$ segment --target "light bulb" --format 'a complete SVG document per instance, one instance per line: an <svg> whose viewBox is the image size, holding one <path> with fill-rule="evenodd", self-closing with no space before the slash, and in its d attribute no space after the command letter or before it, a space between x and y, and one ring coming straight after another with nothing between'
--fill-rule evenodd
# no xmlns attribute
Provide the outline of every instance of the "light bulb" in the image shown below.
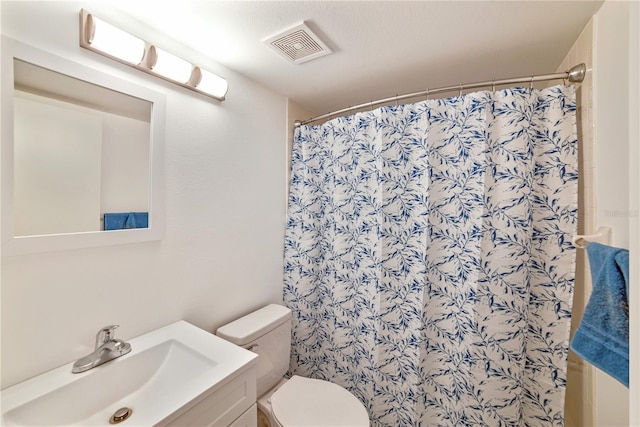
<svg viewBox="0 0 640 427"><path fill-rule="evenodd" d="M89 14L90 17L87 21L87 25L93 25L92 37L89 38L89 42L92 48L96 49L125 61L136 65L140 63L143 57L145 50L145 42L138 38L93 16Z"/></svg>
<svg viewBox="0 0 640 427"><path fill-rule="evenodd" d="M224 98L224 97L228 90L228 83L225 79L214 74L208 71L201 69L202 77L199 84L195 85L197 89L212 95L219 98Z"/></svg>
<svg viewBox="0 0 640 427"><path fill-rule="evenodd" d="M157 60L155 64L152 68L152 71L170 79L185 84L190 79L193 66L188 62L168 52L156 47Z"/></svg>

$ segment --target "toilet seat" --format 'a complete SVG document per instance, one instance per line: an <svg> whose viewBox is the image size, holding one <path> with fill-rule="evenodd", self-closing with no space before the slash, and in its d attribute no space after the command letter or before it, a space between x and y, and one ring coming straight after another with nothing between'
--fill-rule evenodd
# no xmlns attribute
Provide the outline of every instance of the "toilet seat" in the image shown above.
<svg viewBox="0 0 640 427"><path fill-rule="evenodd" d="M271 395L272 415L281 426L315 426L330 426L369 427L369 420L367 412L363 404L351 393L339 385L326 381L294 376Z"/></svg>

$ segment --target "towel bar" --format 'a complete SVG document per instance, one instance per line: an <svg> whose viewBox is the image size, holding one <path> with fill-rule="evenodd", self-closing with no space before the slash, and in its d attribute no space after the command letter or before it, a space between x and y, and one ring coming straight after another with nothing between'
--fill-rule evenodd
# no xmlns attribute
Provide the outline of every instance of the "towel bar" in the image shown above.
<svg viewBox="0 0 640 427"><path fill-rule="evenodd" d="M590 242L595 242L609 245L611 241L612 231L612 227L606 226L600 226L595 234L583 235L577 235L572 238L572 242L576 248L582 249L586 248L586 244Z"/></svg>

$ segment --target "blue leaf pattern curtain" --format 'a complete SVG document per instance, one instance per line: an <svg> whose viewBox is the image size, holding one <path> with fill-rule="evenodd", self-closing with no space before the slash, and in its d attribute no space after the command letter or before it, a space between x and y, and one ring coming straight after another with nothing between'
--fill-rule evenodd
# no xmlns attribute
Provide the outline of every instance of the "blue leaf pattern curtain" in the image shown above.
<svg viewBox="0 0 640 427"><path fill-rule="evenodd" d="M577 227L577 146L574 86L557 86L543 90L513 88L495 92L478 92L451 98L383 108L336 119L319 126L300 126L295 135L286 235L284 301L294 312L290 373L331 381L346 387L367 406L373 426L562 426L576 250L569 243Z"/></svg>

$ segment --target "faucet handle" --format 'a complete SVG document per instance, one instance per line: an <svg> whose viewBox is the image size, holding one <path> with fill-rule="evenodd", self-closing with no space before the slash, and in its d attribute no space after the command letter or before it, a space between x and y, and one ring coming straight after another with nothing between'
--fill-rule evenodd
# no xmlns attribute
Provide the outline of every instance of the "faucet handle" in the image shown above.
<svg viewBox="0 0 640 427"><path fill-rule="evenodd" d="M104 327L100 329L96 335L95 349L97 349L103 345L107 342L112 340L114 335L114 330L120 326L118 325L110 325Z"/></svg>

